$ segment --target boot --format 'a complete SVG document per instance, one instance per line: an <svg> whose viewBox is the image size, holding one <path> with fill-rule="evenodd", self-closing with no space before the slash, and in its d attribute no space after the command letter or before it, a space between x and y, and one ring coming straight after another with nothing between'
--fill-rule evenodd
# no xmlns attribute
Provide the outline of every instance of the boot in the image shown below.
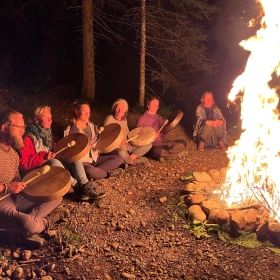
<svg viewBox="0 0 280 280"><path fill-rule="evenodd" d="M178 153L177 154L177 158L180 160L186 159L188 154L187 151L182 151Z"/></svg>
<svg viewBox="0 0 280 280"><path fill-rule="evenodd" d="M150 165L148 159L145 157L138 157L134 160L133 164L135 165L140 164L146 165Z"/></svg>
<svg viewBox="0 0 280 280"><path fill-rule="evenodd" d="M53 224L61 220L68 218L70 215L70 211L67 209L61 206L60 206L55 209L47 216L45 218L48 222L48 228L53 226Z"/></svg>
<svg viewBox="0 0 280 280"><path fill-rule="evenodd" d="M24 237L20 237L18 240L18 245L21 246L22 246L27 249L37 249L41 248L45 241L45 239L40 237L36 234L35 234L28 236Z"/></svg>
<svg viewBox="0 0 280 280"><path fill-rule="evenodd" d="M198 145L198 148L197 148L199 152L203 152L204 150L204 142L202 141L200 141Z"/></svg>
<svg viewBox="0 0 280 280"><path fill-rule="evenodd" d="M74 191L77 196L78 200L82 201L95 200L99 200L106 196L106 194L102 192L103 193L98 193L96 188L93 184L93 182L87 182L87 183L80 187L74 189Z"/></svg>
<svg viewBox="0 0 280 280"><path fill-rule="evenodd" d="M121 175L122 173L123 175L123 169L121 168L118 168L108 171L108 177L112 177Z"/></svg>
<svg viewBox="0 0 280 280"><path fill-rule="evenodd" d="M222 139L220 142L219 140L219 146L221 150L226 151L227 149L227 147L223 141Z"/></svg>

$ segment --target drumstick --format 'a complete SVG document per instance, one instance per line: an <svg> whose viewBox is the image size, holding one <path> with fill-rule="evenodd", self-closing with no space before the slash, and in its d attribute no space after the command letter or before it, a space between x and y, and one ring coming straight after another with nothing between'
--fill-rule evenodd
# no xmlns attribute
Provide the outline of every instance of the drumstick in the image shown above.
<svg viewBox="0 0 280 280"><path fill-rule="evenodd" d="M69 142L66 147L63 148L56 152L56 155L63 151L69 147L71 147L75 145L77 143L73 140Z"/></svg>
<svg viewBox="0 0 280 280"><path fill-rule="evenodd" d="M35 176L34 176L26 181L25 182L26 185L43 174L47 173L50 169L50 166L48 165L46 165L42 167L40 171L36 172ZM0 198L0 201L9 196L10 195L12 194L10 193L7 194Z"/></svg>
<svg viewBox="0 0 280 280"><path fill-rule="evenodd" d="M159 133L160 133L164 126L168 123L168 119L166 119L161 127L158 132Z"/></svg>
<svg viewBox="0 0 280 280"><path fill-rule="evenodd" d="M128 142L142 135L143 133L141 130L137 135L127 140L126 142Z"/></svg>

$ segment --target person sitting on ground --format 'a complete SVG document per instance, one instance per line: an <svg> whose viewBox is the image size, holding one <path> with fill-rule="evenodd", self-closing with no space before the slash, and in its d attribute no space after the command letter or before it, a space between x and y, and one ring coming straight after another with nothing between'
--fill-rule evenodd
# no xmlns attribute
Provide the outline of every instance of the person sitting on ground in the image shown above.
<svg viewBox="0 0 280 280"><path fill-rule="evenodd" d="M121 175L124 171L119 167L124 163L122 157L115 155L100 155L98 151L95 149L99 136L97 126L89 121L90 117L90 107L88 103L79 102L75 102L73 106L73 118L71 123L64 132L64 136L74 133L81 133L85 134L88 138L91 145L91 148L88 154L81 159L83 163L85 171L88 177L88 178L96 180Z"/></svg>
<svg viewBox="0 0 280 280"><path fill-rule="evenodd" d="M124 133L124 138L121 143L119 147L110 153L117 154L122 156L126 164L149 164L148 159L142 156L146 154L151 148L153 144L149 144L141 146L135 146L127 142L128 138L129 130L126 117L129 107L127 101L124 99L118 99L113 103L112 108L113 114L106 117L104 122L104 126L112 123L116 123L120 125Z"/></svg>
<svg viewBox="0 0 280 280"><path fill-rule="evenodd" d="M198 151L204 152L205 146L215 146L219 145L220 149L224 151L228 150L227 149L226 142L226 121L221 111L217 106L214 101L214 97L212 92L205 92L201 98L201 104L197 106L196 113L196 122L193 135L198 141Z"/></svg>
<svg viewBox="0 0 280 280"><path fill-rule="evenodd" d="M37 203L32 202L23 196L21 192L27 185L21 181L18 169L19 158L17 152L12 148L12 144L19 149L23 146L22 136L25 128L23 115L16 111L5 111L0 114L0 192L5 195L0 198L0 229L11 234L19 235L20 244L30 248L39 248L43 245L44 239L37 235L60 220L68 217L70 213L68 209L61 207L56 207L61 203L62 197L51 202Z"/></svg>
<svg viewBox="0 0 280 280"><path fill-rule="evenodd" d="M24 145L18 152L20 157L19 164L19 169L22 176L33 169L43 165L57 166L67 168L73 176L71 179L71 183L77 199L82 201L91 200L97 200L104 197L106 193L98 193L96 188L93 184L87 177L82 163L80 160L73 163L67 163L61 160L55 159L56 154L53 151L55 144L53 140L51 128L52 120L51 108L47 106L40 106L35 109L34 116L31 122L26 127L23 139Z"/></svg>
<svg viewBox="0 0 280 280"><path fill-rule="evenodd" d="M139 119L137 123L137 127L147 126L151 127L155 130L156 134L155 140L152 144L153 146L149 152L154 158L162 162L162 161L172 159L181 159L185 158L186 154L185 148L187 144L186 140L166 141L162 140L170 133L163 133L162 131L158 132L164 123L163 118L157 113L159 106L159 100L155 97L149 97L146 102L147 106L147 110Z"/></svg>

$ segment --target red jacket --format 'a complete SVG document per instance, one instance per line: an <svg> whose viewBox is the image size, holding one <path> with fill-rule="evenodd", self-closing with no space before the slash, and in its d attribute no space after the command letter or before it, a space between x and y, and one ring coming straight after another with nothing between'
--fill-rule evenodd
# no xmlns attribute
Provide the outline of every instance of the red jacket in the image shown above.
<svg viewBox="0 0 280 280"><path fill-rule="evenodd" d="M35 167L41 164L46 160L47 154L49 152L43 151L39 151L41 152L36 153L35 146L33 140L28 136L24 136L23 139L24 143L24 147L20 150L21 154L19 162L19 169L21 173L26 173Z"/></svg>

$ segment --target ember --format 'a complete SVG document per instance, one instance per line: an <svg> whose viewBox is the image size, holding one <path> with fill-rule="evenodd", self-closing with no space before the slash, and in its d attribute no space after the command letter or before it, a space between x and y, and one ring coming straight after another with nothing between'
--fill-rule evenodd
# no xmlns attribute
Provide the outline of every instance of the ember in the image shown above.
<svg viewBox="0 0 280 280"><path fill-rule="evenodd" d="M280 126L276 109L279 100L275 88L272 88L268 85L272 78L272 74L279 76L280 72L279 61L280 63L280 19L279 15L280 5L280 1L260 0L259 1L263 9L262 17L260 23L261 28L257 31L256 35L240 43L243 48L251 52L244 72L235 81L229 95L229 99L234 100L241 90L244 94L243 100L241 106L242 133L240 138L228 151L228 156L230 160L225 184L222 187L222 199L230 206L243 204L262 203L276 220L280 221L279 195L280 189L280 178L278 168L280 165L279 153L280 149L280 143L278 138Z"/></svg>

